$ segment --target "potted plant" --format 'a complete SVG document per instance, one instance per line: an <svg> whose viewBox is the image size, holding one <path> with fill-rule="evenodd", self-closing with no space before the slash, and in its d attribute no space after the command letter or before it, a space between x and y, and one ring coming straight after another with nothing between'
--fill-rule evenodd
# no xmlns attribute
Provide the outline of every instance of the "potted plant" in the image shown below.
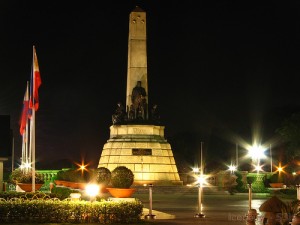
<svg viewBox="0 0 300 225"><path fill-rule="evenodd" d="M297 212L293 215L292 220L290 224L299 224L300 222L300 211Z"/></svg>
<svg viewBox="0 0 300 225"><path fill-rule="evenodd" d="M97 183L101 186L101 192L107 192L107 189L106 189L110 183L111 179L111 173L109 169L104 167L100 167L95 170L95 179Z"/></svg>
<svg viewBox="0 0 300 225"><path fill-rule="evenodd" d="M113 197L120 198L127 198L131 196L135 191L135 189L131 187L134 181L134 175L132 171L128 168L124 166L117 166L111 173L111 182L112 188L107 188L109 192Z"/></svg>
<svg viewBox="0 0 300 225"><path fill-rule="evenodd" d="M79 170L74 169L70 169L66 170L58 171L57 176L55 181L56 185L68 187L76 189L84 189L86 184L86 182L88 179L87 175L86 174L82 174Z"/></svg>
<svg viewBox="0 0 300 225"><path fill-rule="evenodd" d="M20 169L16 169L11 173L10 178L11 182L17 185L23 190L26 192L31 192L32 190L32 172L30 171L24 171ZM39 190L44 183L44 181L42 175L35 173L35 190Z"/></svg>
<svg viewBox="0 0 300 225"><path fill-rule="evenodd" d="M293 222L297 224L299 224L300 221L299 206L300 201L298 200L292 200L294 201L286 202L283 206L281 210L282 216L282 223L285 224L292 224L288 222ZM291 220L293 219L294 221Z"/></svg>
<svg viewBox="0 0 300 225"><path fill-rule="evenodd" d="M270 178L270 183L269 183L272 188L282 188L283 186L283 175L278 173L274 173Z"/></svg>

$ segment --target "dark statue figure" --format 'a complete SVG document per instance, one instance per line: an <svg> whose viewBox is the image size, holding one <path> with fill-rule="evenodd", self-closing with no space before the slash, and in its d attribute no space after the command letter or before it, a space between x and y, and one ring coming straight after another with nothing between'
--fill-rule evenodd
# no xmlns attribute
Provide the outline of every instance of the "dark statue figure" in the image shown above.
<svg viewBox="0 0 300 225"><path fill-rule="evenodd" d="M112 116L112 121L114 125L118 124L122 124L124 122L126 113L125 112L123 105L119 102L117 104L117 110L116 108L115 112Z"/></svg>
<svg viewBox="0 0 300 225"><path fill-rule="evenodd" d="M146 90L141 85L141 81L137 81L137 85L133 88L131 98L132 103L129 107L128 105L126 111L124 107L120 102L117 103L117 107L114 114L112 116L112 121L113 125L118 125L132 123L149 123L160 124L161 120L157 104L154 104L150 112L148 118L148 105L146 99L147 95L146 94Z"/></svg>
<svg viewBox="0 0 300 225"><path fill-rule="evenodd" d="M160 122L160 115L158 109L158 105L156 104L154 104L151 110L151 118L154 123L159 124Z"/></svg>
<svg viewBox="0 0 300 225"><path fill-rule="evenodd" d="M133 88L132 92L131 101L132 99L133 108L136 109L146 104L146 98L145 100L146 95L146 91L145 90L141 85L141 81L137 81L137 83L135 87Z"/></svg>
<svg viewBox="0 0 300 225"><path fill-rule="evenodd" d="M135 87L133 88L131 97L132 103L131 107L130 105L129 116L129 120L143 120L147 119L147 110L146 93L145 89L141 86L141 81L137 81L137 83Z"/></svg>

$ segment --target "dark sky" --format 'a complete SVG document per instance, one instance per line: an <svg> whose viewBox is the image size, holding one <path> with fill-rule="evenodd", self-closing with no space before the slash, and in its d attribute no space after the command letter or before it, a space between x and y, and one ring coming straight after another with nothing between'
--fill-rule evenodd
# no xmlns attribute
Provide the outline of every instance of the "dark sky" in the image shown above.
<svg viewBox="0 0 300 225"><path fill-rule="evenodd" d="M149 105L156 102L159 106L166 137L173 137L182 132L194 132L199 134L199 140L204 142L207 154L230 151L230 148L235 148L234 141L228 136L237 135L246 140L251 141L254 124L261 129L261 140L265 142L273 137L274 131L283 117L300 109L299 79L300 73L299 53L300 49L300 1L196 1L152 0L130 1L126 0L118 1L22 1L12 0L0 2L0 77L0 114L11 114L11 126L14 132L16 158L21 156L21 138L18 125L26 83L30 76L32 57L32 45L36 47L42 81L39 91L40 99L40 107L36 115L36 155L38 161L50 161L63 158L68 158L79 161L81 156L97 165L104 144L109 137L109 128L111 124L111 117L119 100L125 104L126 92L128 30L129 13L138 5L146 11L147 15ZM228 144L213 144L218 139Z"/></svg>

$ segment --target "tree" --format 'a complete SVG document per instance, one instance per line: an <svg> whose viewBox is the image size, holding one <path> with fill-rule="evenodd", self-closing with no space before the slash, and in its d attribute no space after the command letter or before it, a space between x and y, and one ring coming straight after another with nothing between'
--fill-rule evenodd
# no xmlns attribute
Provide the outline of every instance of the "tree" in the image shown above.
<svg viewBox="0 0 300 225"><path fill-rule="evenodd" d="M297 156L300 156L300 113L294 113L289 117L283 120L283 121L280 127L276 129L276 133L277 133L281 136L287 147L288 154L291 159L292 159Z"/></svg>

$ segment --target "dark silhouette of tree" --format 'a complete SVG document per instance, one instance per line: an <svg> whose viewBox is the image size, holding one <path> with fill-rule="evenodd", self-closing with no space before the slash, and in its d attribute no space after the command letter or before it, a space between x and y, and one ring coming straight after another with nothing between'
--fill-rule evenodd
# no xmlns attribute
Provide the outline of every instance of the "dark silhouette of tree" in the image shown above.
<svg viewBox="0 0 300 225"><path fill-rule="evenodd" d="M279 134L283 140L287 148L286 150L287 150L286 154L290 160L294 159L295 158L293 157L300 156L300 113L294 113L289 117L283 120L282 125L278 128L277 128L275 132Z"/></svg>

